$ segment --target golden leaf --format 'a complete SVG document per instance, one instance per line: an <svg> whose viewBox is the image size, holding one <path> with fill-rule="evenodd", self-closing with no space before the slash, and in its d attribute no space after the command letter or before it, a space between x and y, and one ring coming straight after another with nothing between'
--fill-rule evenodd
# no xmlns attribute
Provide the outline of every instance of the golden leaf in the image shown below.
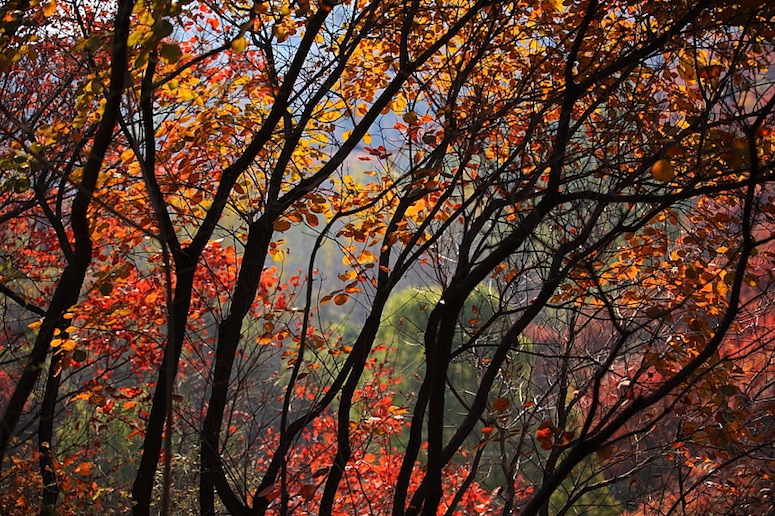
<svg viewBox="0 0 775 516"><path fill-rule="evenodd" d="M239 53L243 52L247 46L247 42L244 36L241 36L232 41L231 46L232 51Z"/></svg>
<svg viewBox="0 0 775 516"><path fill-rule="evenodd" d="M43 6L42 10L45 17L50 17L55 13L57 8L56 1L57 0L48 0Z"/></svg>

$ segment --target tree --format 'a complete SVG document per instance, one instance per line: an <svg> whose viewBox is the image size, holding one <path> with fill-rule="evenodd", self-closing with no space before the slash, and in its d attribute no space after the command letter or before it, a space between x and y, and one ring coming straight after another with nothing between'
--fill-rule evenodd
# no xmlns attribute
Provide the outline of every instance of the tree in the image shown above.
<svg viewBox="0 0 775 516"><path fill-rule="evenodd" d="M4 298L3 382L13 386L3 405L0 439L4 510L76 511L119 510L246 514L287 513L350 514L355 511L402 515L487 511L498 514L561 514L590 504L616 511L706 510L697 487L711 478L732 511L767 503L767 491L749 473L771 466L771 334L750 321L771 319L772 245L773 8L769 2L493 1L224 2L120 1L108 4L10 1L2 10L0 45L3 189L0 195L0 288ZM399 311L416 315L420 342L388 341L398 304L415 304ZM409 384L393 373L414 360L417 343L425 358ZM407 287L434 294L406 299ZM662 478L655 493L641 478Z"/></svg>

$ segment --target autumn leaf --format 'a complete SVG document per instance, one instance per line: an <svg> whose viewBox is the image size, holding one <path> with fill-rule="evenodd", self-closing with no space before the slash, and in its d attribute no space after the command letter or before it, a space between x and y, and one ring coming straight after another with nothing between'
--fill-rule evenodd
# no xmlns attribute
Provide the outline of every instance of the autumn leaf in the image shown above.
<svg viewBox="0 0 775 516"><path fill-rule="evenodd" d="M93 462L83 462L74 468L73 473L80 476L87 476L91 474L94 466Z"/></svg>
<svg viewBox="0 0 775 516"><path fill-rule="evenodd" d="M241 53L245 50L247 46L247 42L244 36L240 36L231 42L231 50L237 53Z"/></svg>
<svg viewBox="0 0 775 516"><path fill-rule="evenodd" d="M288 230L291 226L290 222L286 220L282 219L277 221L276 221L273 226L274 230L279 232L283 232Z"/></svg>
<svg viewBox="0 0 775 516"><path fill-rule="evenodd" d="M174 44L170 44L164 43L161 47L159 54L164 59L171 64L177 63L183 55L178 45Z"/></svg>
<svg viewBox="0 0 775 516"><path fill-rule="evenodd" d="M672 164L668 160L662 159L657 161L652 165L651 170L651 174L653 178L657 181L662 182L668 182L672 181L675 177L675 170Z"/></svg>
<svg viewBox="0 0 775 516"><path fill-rule="evenodd" d="M544 421L538 428L536 431L536 437L539 442L541 448L545 450L549 450L555 447L554 440L554 436L557 429L553 425L551 421Z"/></svg>
<svg viewBox="0 0 775 516"><path fill-rule="evenodd" d="M271 484L260 490L256 493L255 497L258 498L264 497L270 500L276 498L279 494L279 490L272 484Z"/></svg>
<svg viewBox="0 0 775 516"><path fill-rule="evenodd" d="M312 500L314 497L318 487L313 484L303 484L300 488L299 493L302 498L306 500Z"/></svg>
<svg viewBox="0 0 775 516"><path fill-rule="evenodd" d="M159 40L164 38L172 34L174 30L174 28L170 21L165 19L161 19L155 21L152 26L151 30L155 39Z"/></svg>
<svg viewBox="0 0 775 516"><path fill-rule="evenodd" d="M45 17L49 17L53 16L57 8L57 4L56 0L47 0L43 5L43 13Z"/></svg>
<svg viewBox="0 0 775 516"><path fill-rule="evenodd" d="M493 401L492 406L493 410L499 412L503 412L510 406L510 402L507 398L499 397Z"/></svg>
<svg viewBox="0 0 775 516"><path fill-rule="evenodd" d="M535 513L547 499L568 513L621 506L640 512L738 513L740 503L763 508L775 469L759 451L773 439L773 360L773 145L770 65L773 61L772 2L624 2L603 8L592 2L549 0L511 7L489 2L374 2L367 5L307 0L244 3L187 1L101 4L97 2L15 1L2 8L0 66L5 78L0 134L0 294L5 335L0 385L4 390L3 503L21 515L38 512L42 487L59 485L58 512L74 515L110 502L110 510L148 512L162 471L183 479L200 460L208 463L210 493L185 492L204 511L375 514L410 500L426 513L490 514L508 505ZM478 484L491 451L505 464L538 463L573 474L550 484L525 469ZM594 445L596 434L616 443L618 485L659 474L630 491L598 481L595 469L615 453ZM166 453L165 445L189 433L202 442ZM346 442L350 460L337 467L336 442ZM131 493L131 501L105 498L109 493ZM122 475L97 475L96 464ZM647 447L626 437L648 436Z"/></svg>

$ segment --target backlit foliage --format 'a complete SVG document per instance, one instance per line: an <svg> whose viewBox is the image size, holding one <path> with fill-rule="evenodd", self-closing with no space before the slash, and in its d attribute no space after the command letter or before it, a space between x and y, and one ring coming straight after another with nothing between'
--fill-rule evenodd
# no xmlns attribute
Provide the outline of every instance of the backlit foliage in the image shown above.
<svg viewBox="0 0 775 516"><path fill-rule="evenodd" d="M773 381L773 162L775 91L775 10L768 1L490 0L272 0L264 2L12 0L0 8L0 291L3 339L0 349L0 513L326 514L700 514L761 512L773 504L769 488L775 471Z"/></svg>

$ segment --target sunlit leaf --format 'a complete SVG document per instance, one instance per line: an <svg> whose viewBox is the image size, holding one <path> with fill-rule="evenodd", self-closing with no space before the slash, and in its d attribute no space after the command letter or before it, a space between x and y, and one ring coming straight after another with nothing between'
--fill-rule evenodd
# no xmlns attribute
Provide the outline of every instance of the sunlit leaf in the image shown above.
<svg viewBox="0 0 775 516"><path fill-rule="evenodd" d="M42 8L44 16L49 17L53 16L57 9L57 4L56 0L48 0L43 3L43 8Z"/></svg>

